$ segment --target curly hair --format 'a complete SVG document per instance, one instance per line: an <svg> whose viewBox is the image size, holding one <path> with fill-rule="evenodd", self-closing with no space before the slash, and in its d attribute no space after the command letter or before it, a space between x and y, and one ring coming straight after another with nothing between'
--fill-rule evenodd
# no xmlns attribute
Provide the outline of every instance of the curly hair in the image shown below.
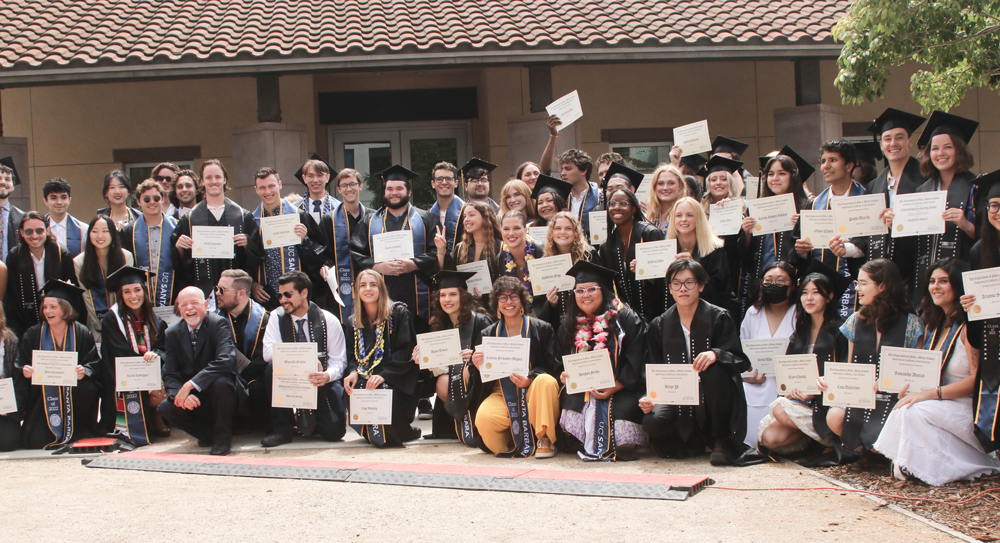
<svg viewBox="0 0 1000 543"><path fill-rule="evenodd" d="M497 318L501 318L501 314L499 311L499 304L498 297L501 295L507 295L516 294L520 301L522 309L526 309L529 303L527 290L522 283L517 277L509 276L502 276L494 282L490 296L490 309Z"/></svg>
<svg viewBox="0 0 1000 543"><path fill-rule="evenodd" d="M179 179L183 177L189 177L195 185L196 191L195 201L200 203L204 198L205 192L205 188L200 182L200 178L198 174L192 170L186 169L180 171L175 174L170 185L170 190L167 195L169 202L176 207L182 206L176 195L176 185Z"/></svg>
<svg viewBox="0 0 1000 543"><path fill-rule="evenodd" d="M502 238L500 225L497 218L489 204L473 200L468 200L465 205L474 209L481 215L483 223L483 228L488 235L484 241L483 254L485 258L489 263L496 259L496 245L491 241ZM458 264L468 263L469 250L475 243L474 233L464 229L462 240L456 243L457 253L456 253Z"/></svg>
<svg viewBox="0 0 1000 543"><path fill-rule="evenodd" d="M883 333L887 330L890 323L901 313L909 313L911 309L910 303L905 293L904 287L905 283L896 264L889 259L876 259L867 262L862 266L860 271L864 271L876 285L881 285L885 289L875 296L869 304L863 306L858 313L860 319L866 322L874 323L878 332Z"/></svg>
<svg viewBox="0 0 1000 543"><path fill-rule="evenodd" d="M570 149L559 155L559 161L560 165L568 163L572 164L585 173L585 179L589 182L593 167L593 163L591 157L584 151L577 149Z"/></svg>
<svg viewBox="0 0 1000 543"><path fill-rule="evenodd" d="M553 217L548 230L551 232L551 228L559 219L565 219L570 221L576 233L575 237L571 245L570 253L573 264L586 257L587 251L589 244L578 219L575 214L567 211L560 211ZM546 236L544 247L544 254L548 256L552 256L560 254L558 247L552 238L551 233Z"/></svg>
<svg viewBox="0 0 1000 543"><path fill-rule="evenodd" d="M431 292L430 297L430 307L429 324L432 331L439 331L452 328L451 318L440 306L440 289ZM460 299L458 327L464 326L473 318L474 314L480 307L476 299L467 289L459 287Z"/></svg>

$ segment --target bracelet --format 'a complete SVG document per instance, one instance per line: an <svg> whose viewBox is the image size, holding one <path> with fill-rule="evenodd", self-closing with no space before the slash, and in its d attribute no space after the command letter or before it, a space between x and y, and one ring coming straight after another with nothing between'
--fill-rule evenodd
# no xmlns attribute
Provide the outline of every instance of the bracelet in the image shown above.
<svg viewBox="0 0 1000 543"><path fill-rule="evenodd" d="M937 399L940 400L938 401L943 400L942 395L942 390L941 386L937 386L936 389L937 395Z"/></svg>

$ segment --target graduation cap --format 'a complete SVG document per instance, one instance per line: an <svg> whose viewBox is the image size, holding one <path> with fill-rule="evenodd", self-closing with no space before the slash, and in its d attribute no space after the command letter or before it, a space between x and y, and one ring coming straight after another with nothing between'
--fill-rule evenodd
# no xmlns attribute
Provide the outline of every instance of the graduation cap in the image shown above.
<svg viewBox="0 0 1000 543"><path fill-rule="evenodd" d="M566 272L566 275L574 277L576 284L592 282L596 282L602 285L608 289L612 289L616 272L612 270L583 259L581 259Z"/></svg>
<svg viewBox="0 0 1000 543"><path fill-rule="evenodd" d="M859 162L860 161L865 162L875 165L877 160L883 160L883 156L879 144L874 142L861 142L854 144Z"/></svg>
<svg viewBox="0 0 1000 543"><path fill-rule="evenodd" d="M569 202L572 184L550 176L542 174L538 176L531 197L536 200L543 192L549 192L560 195L565 201Z"/></svg>
<svg viewBox="0 0 1000 543"><path fill-rule="evenodd" d="M606 172L603 181L603 186L606 187L610 179L615 175L624 176L632 187L633 191L637 191L644 178L643 174L617 162L612 162Z"/></svg>
<svg viewBox="0 0 1000 543"><path fill-rule="evenodd" d="M997 170L990 173L984 174L973 180L973 182L977 187L977 193L986 195L985 200L988 204L989 200L993 198L1000 198L1000 174L1000 170Z"/></svg>
<svg viewBox="0 0 1000 543"><path fill-rule="evenodd" d="M471 170L479 168L484 170L488 173L497 168L497 165L491 163L474 157L461 167L461 171L463 175L463 178L467 178Z"/></svg>
<svg viewBox="0 0 1000 543"><path fill-rule="evenodd" d="M13 161L12 156L7 156L0 158L0 164L4 165L10 168L13 172L12 176L13 180L13 184L16 186L22 184L18 174Z"/></svg>
<svg viewBox="0 0 1000 543"><path fill-rule="evenodd" d="M867 130L878 137L885 131L895 128L902 128L906 130L908 135L912 135L927 119L921 116L913 114L893 108L887 108L876 120L875 118Z"/></svg>
<svg viewBox="0 0 1000 543"><path fill-rule="evenodd" d="M333 169L320 155L316 153L312 153L309 160L314 160L319 161L326 165L328 170L332 175ZM303 167L300 167L295 173L294 175L299 181L305 185L306 183L303 176Z"/></svg>
<svg viewBox="0 0 1000 543"><path fill-rule="evenodd" d="M705 175L702 176L707 178L707 175L716 171L725 171L731 174L743 168L744 162L730 159L716 155L711 158L707 163L705 169Z"/></svg>
<svg viewBox="0 0 1000 543"><path fill-rule="evenodd" d="M123 266L105 278L106 288L113 292L118 290L122 285L135 284L142 284L146 285L151 272L131 266Z"/></svg>
<svg viewBox="0 0 1000 543"><path fill-rule="evenodd" d="M946 134L960 138L964 143L968 144L970 139L976 131L980 123L976 121L951 114L939 110L935 110L928 119L927 124L918 141L918 148L924 148L935 135Z"/></svg>
<svg viewBox="0 0 1000 543"><path fill-rule="evenodd" d="M763 172L767 164L775 155L767 155L759 157L759 168L761 172Z"/></svg>
<svg viewBox="0 0 1000 543"><path fill-rule="evenodd" d="M793 159L797 166L800 179L804 184L808 178L812 176L816 169L807 161L797 153L793 149L786 145L779 151L779 155L784 155Z"/></svg>
<svg viewBox="0 0 1000 543"><path fill-rule="evenodd" d="M56 279L50 279L42 288L42 297L53 297L65 300L75 306L81 298L85 290L71 283Z"/></svg>
<svg viewBox="0 0 1000 543"><path fill-rule="evenodd" d="M680 159L680 164L689 166L693 171L697 171L708 161L700 154L691 155L685 156Z"/></svg>
<svg viewBox="0 0 1000 543"><path fill-rule="evenodd" d="M807 269L799 285L803 285L810 281L810 276L815 275L821 275L826 277L831 283L833 290L833 300L840 299L851 283L851 279L839 273L834 269L817 259L813 259Z"/></svg>
<svg viewBox="0 0 1000 543"><path fill-rule="evenodd" d="M400 165L396 164L376 174L378 178L382 179L383 183L390 181L403 181L407 183L407 187L411 185L412 180L418 177L418 174Z"/></svg>
<svg viewBox="0 0 1000 543"><path fill-rule="evenodd" d="M476 275L476 272L466 272L447 270L441 270L433 278L438 289L451 288L460 288L468 290L467 281Z"/></svg>
<svg viewBox="0 0 1000 543"><path fill-rule="evenodd" d="M722 136L718 136L712 141L713 155L722 152L729 153L737 155L741 155L749 148L749 144L736 140Z"/></svg>

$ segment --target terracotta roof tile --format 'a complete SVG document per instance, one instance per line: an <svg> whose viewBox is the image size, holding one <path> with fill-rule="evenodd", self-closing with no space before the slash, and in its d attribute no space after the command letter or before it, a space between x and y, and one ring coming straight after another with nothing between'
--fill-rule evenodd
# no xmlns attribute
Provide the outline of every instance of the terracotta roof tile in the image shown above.
<svg viewBox="0 0 1000 543"><path fill-rule="evenodd" d="M849 7L849 0L748 0L738 4L730 1L652 0L388 0L216 0L208 3L189 0L5 0L0 19L0 70L103 64L212 60L351 55L377 50L381 53L434 51L511 50L603 47L714 45L780 42L799 45L831 44L830 29Z"/></svg>

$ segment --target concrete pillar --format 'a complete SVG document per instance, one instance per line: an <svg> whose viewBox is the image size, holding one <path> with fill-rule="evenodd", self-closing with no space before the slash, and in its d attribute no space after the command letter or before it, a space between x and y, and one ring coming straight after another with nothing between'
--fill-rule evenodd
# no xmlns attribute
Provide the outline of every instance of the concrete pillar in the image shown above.
<svg viewBox="0 0 1000 543"><path fill-rule="evenodd" d="M840 107L823 104L808 105L774 110L775 136L775 148L780 149L787 144L816 168L816 173L806 182L813 194L817 194L824 189L826 185L820 171L820 147L824 142L842 138L842 111Z"/></svg>
<svg viewBox="0 0 1000 543"><path fill-rule="evenodd" d="M246 209L254 209L260 202L254 190L254 173L262 167L271 167L277 170L283 183L282 195L305 191L303 185L293 176L306 160L308 139L305 125L281 123L259 123L232 129L234 170L231 174L230 185L232 189L228 196Z"/></svg>
<svg viewBox="0 0 1000 543"><path fill-rule="evenodd" d="M508 116L508 129L511 171L509 175L513 176L518 166L527 161L538 162L549 138L547 124L548 114L543 112ZM579 121L560 132L557 142L555 157L566 150L574 148L579 149L581 138ZM548 165L540 165L543 171L549 168L556 168L554 177L558 177L558 166ZM495 175L494 179L500 177Z"/></svg>
<svg viewBox="0 0 1000 543"><path fill-rule="evenodd" d="M32 186L30 184L29 159L27 138L21 137L6 137L0 136L0 157L11 156L18 174L21 184L16 186L9 200L12 205L26 211L34 208L31 203Z"/></svg>

